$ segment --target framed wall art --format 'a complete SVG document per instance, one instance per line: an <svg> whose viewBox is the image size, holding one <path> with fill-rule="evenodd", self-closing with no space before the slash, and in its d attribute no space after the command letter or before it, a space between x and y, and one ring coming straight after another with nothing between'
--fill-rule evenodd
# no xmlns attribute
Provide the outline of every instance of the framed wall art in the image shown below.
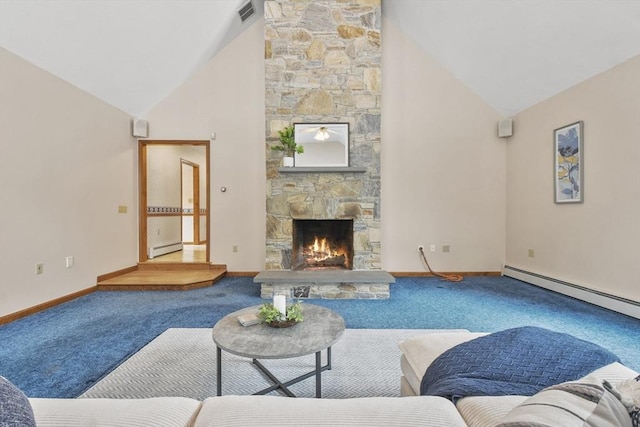
<svg viewBox="0 0 640 427"><path fill-rule="evenodd" d="M554 201L559 204L566 203L583 203L584 185L583 142L583 122L579 121L554 130Z"/></svg>
<svg viewBox="0 0 640 427"><path fill-rule="evenodd" d="M295 167L349 167L349 123L294 123L295 137L295 141L305 149L302 154L295 153Z"/></svg>

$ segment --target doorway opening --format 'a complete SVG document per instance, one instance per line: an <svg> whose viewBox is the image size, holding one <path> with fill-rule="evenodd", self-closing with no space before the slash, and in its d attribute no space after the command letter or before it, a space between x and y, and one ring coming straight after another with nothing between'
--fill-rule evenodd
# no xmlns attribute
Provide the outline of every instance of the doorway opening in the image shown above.
<svg viewBox="0 0 640 427"><path fill-rule="evenodd" d="M210 263L210 247L208 239L210 235L210 204L208 188L210 173L210 159L209 141L153 140L139 140L139 263L159 262L182 263Z"/></svg>

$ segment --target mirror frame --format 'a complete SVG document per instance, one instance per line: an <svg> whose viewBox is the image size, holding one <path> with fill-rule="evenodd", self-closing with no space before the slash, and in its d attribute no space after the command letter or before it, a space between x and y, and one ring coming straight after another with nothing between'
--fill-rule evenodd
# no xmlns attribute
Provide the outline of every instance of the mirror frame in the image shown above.
<svg viewBox="0 0 640 427"><path fill-rule="evenodd" d="M295 167L349 167L349 156L350 142L349 123L345 122L339 123L294 123L295 138L296 144L301 145L305 151L303 154L295 154ZM344 151L339 150L334 157L341 157L332 162L312 148L315 148L309 144L323 144L338 143L344 145ZM318 141L310 134L315 132L316 136L321 130L324 127L328 141Z"/></svg>

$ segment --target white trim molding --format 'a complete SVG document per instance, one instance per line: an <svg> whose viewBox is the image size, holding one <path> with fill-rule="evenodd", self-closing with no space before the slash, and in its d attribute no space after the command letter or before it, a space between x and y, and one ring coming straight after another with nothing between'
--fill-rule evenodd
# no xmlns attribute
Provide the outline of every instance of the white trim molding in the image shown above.
<svg viewBox="0 0 640 427"><path fill-rule="evenodd" d="M640 303L638 302L597 291L574 284L517 268L512 266L504 265L502 272L503 275L516 279L559 293L602 307L639 319L640 319Z"/></svg>
<svg viewBox="0 0 640 427"><path fill-rule="evenodd" d="M160 246L150 247L148 249L148 258L151 259L155 258L155 257L178 251L183 250L183 242L177 242Z"/></svg>

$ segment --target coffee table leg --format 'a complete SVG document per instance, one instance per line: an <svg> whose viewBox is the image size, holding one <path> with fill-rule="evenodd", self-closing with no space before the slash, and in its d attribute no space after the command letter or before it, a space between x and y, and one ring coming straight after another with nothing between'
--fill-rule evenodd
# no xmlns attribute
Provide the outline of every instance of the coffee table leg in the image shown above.
<svg viewBox="0 0 640 427"><path fill-rule="evenodd" d="M321 374L322 370L321 355L321 351L317 351L319 352L316 352L316 398L321 398ZM329 352L328 354L328 359L329 357Z"/></svg>
<svg viewBox="0 0 640 427"><path fill-rule="evenodd" d="M283 383L279 380L258 360L254 358L251 362L275 384L258 392L254 393L256 395L263 395L280 388L288 397L296 397L288 388L290 386L308 378L315 376L316 378L316 397L321 399L321 372L331 369L331 347L327 347L327 362L323 367L322 364L321 350L315 353L316 359L316 365L314 369L307 373Z"/></svg>
<svg viewBox="0 0 640 427"><path fill-rule="evenodd" d="M298 380L290 381L286 383L283 383L261 363L256 359L254 357L252 363L264 373L274 384L274 385L261 391L253 394L260 395L265 394L271 391L275 390L279 388L289 397L296 397L288 388L288 386L294 383L300 381Z"/></svg>
<svg viewBox="0 0 640 427"><path fill-rule="evenodd" d="M221 353L221 348L217 346L217 356L216 360L217 378L217 396L221 396L222 387L221 372L221 358L222 351Z"/></svg>

